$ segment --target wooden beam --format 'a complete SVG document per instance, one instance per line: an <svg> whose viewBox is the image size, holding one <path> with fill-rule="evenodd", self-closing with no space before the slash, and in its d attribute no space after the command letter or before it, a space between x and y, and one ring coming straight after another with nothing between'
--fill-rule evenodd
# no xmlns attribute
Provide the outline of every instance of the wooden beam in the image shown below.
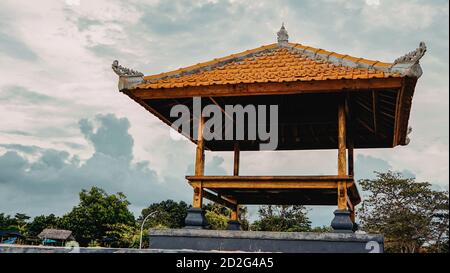
<svg viewBox="0 0 450 273"><path fill-rule="evenodd" d="M348 200L347 193L347 187L346 182L338 182L338 187L337 185L338 191L337 189L338 199L338 209L342 210L343 209L347 209L347 198Z"/></svg>
<svg viewBox="0 0 450 273"><path fill-rule="evenodd" d="M204 190L203 191L203 197L208 199L216 203L226 207L232 210L234 210L237 208L237 204L231 202L223 198L208 191Z"/></svg>
<svg viewBox="0 0 450 273"><path fill-rule="evenodd" d="M356 121L359 123L365 128L372 133L375 134L375 132L371 126L370 126L365 122L361 119L360 118L356 118Z"/></svg>
<svg viewBox="0 0 450 273"><path fill-rule="evenodd" d="M200 182L199 184L193 187L194 188L193 192L193 204L192 204L194 208L202 208L203 196L203 188Z"/></svg>
<svg viewBox="0 0 450 273"><path fill-rule="evenodd" d="M154 115L159 119L169 126L172 126L172 122L165 117L152 107L146 103L143 99L137 97L131 92L126 90L122 92L130 97L133 100L143 107L149 112ZM196 143L196 140L193 140L190 135L185 134L180 128L179 133L181 134L188 139Z"/></svg>
<svg viewBox="0 0 450 273"><path fill-rule="evenodd" d="M346 175L346 131L346 114L345 107L347 98L344 98L339 101L338 108L338 176L342 176ZM339 181L337 184L337 189L338 209L347 209L347 186L345 181Z"/></svg>
<svg viewBox="0 0 450 273"><path fill-rule="evenodd" d="M286 83L269 83L233 84L215 85L175 88L147 89L135 89L129 90L133 95L143 99L158 99L181 98L186 98L198 96L202 97L231 96L269 95L293 94L308 93L331 93L353 91L358 91L362 89L388 89L401 87L402 78L385 78L381 79L361 79L353 80L347 79L319 81L301 81Z"/></svg>
<svg viewBox="0 0 450 273"><path fill-rule="evenodd" d="M200 115L199 119L198 128L198 133L196 153L195 172L195 176L200 176L204 175L204 163L205 159L204 150L204 141L203 137L204 123L204 117Z"/></svg>
<svg viewBox="0 0 450 273"><path fill-rule="evenodd" d="M417 78L404 78L403 86L398 93L396 110L396 115L394 133L393 146L401 145L405 145L406 143L408 128L408 122L410 115L412 100L414 93L415 86L417 82Z"/></svg>
<svg viewBox="0 0 450 273"><path fill-rule="evenodd" d="M238 142L235 142L234 147L234 167L233 174L234 176L238 176L239 174L239 169L240 153L239 146Z"/></svg>
<svg viewBox="0 0 450 273"><path fill-rule="evenodd" d="M198 134L196 152L195 171L195 175L201 176L204 175L204 163L205 159L204 150L204 141L203 136L204 122L204 118L200 112L200 117L198 117ZM194 186L193 208L202 208L203 196L203 186L201 182Z"/></svg>
<svg viewBox="0 0 450 273"><path fill-rule="evenodd" d="M338 188L338 184L342 182L326 181L302 181L298 182L292 181L276 181L272 182L264 181L202 181L192 181L188 183L190 183L194 188L197 187L210 188L215 189L275 189L333 189ZM351 184L347 183L347 187L351 186Z"/></svg>
<svg viewBox="0 0 450 273"><path fill-rule="evenodd" d="M338 108L338 175L341 176L345 176L346 174L346 125L345 104L345 100L341 100L339 103Z"/></svg>
<svg viewBox="0 0 450 273"><path fill-rule="evenodd" d="M335 182L342 181L350 182L354 180L352 177L344 175L345 176L329 175L305 175L301 176L236 176L186 176L187 181L205 181L203 182L212 181L272 181L292 181L297 182L306 181L331 181Z"/></svg>
<svg viewBox="0 0 450 273"><path fill-rule="evenodd" d="M350 218L353 224L354 223L356 222L355 211L356 211L355 208L355 204L353 204L351 199L350 199L348 195L347 196L347 206L350 212Z"/></svg>
<svg viewBox="0 0 450 273"><path fill-rule="evenodd" d="M354 210L354 206L349 196L348 195L347 193L346 197L347 207L350 208L348 209L352 211Z"/></svg>
<svg viewBox="0 0 450 273"><path fill-rule="evenodd" d="M231 209L230 220L237 221L239 220L238 215L239 206L235 206L237 207L235 209Z"/></svg>

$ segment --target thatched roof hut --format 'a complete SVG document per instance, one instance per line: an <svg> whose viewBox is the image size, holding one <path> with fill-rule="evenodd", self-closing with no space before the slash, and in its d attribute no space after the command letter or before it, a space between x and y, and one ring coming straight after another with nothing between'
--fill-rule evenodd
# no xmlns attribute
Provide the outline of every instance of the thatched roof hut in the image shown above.
<svg viewBox="0 0 450 273"><path fill-rule="evenodd" d="M66 241L75 240L72 234L72 231L68 230L56 229L45 229L37 236L41 239L48 239Z"/></svg>

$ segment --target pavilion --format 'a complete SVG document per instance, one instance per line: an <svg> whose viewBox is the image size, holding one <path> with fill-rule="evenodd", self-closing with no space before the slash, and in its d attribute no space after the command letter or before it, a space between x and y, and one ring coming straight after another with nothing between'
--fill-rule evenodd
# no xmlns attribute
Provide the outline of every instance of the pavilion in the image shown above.
<svg viewBox="0 0 450 273"><path fill-rule="evenodd" d="M304 150L337 149L337 174L322 176L239 176L239 151L257 151L262 140L204 140L203 135L205 120L204 116L191 116L191 134L183 134L197 145L195 167L195 175L186 177L188 182L193 188L193 206L186 219L186 226L192 228L203 228L207 226L202 209L203 197L232 209L229 229L239 229L238 206L248 204L319 205L338 206L331 226L337 231L350 232L355 229L355 207L361 200L354 177L353 152L355 148L391 148L401 145L407 145L409 129L408 122L416 83L422 72L419 61L425 53L426 47L423 41L418 48L390 63L349 56L288 41L288 34L283 24L277 35L277 42L228 56L161 74L145 76L141 73L124 67L114 60L112 68L119 77L119 90L128 96L169 126L177 119L170 115L171 106L182 104L193 110L193 97L200 97L202 105L213 104L223 109L227 105L279 105L277 150ZM234 170L232 176L204 176L204 153L205 149L212 151L234 151Z"/></svg>

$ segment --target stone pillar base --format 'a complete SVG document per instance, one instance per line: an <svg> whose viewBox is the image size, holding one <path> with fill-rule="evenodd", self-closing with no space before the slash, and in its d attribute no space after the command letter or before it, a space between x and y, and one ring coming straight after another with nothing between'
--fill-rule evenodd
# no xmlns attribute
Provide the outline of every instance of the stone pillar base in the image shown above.
<svg viewBox="0 0 450 273"><path fill-rule="evenodd" d="M357 232L355 231L359 230L359 226L356 222L354 223L353 224L353 230L352 228L353 232Z"/></svg>
<svg viewBox="0 0 450 273"><path fill-rule="evenodd" d="M242 230L240 222L236 220L229 220L228 223L227 230Z"/></svg>
<svg viewBox="0 0 450 273"><path fill-rule="evenodd" d="M353 231L354 225L350 217L350 211L349 211L345 209L339 209L334 211L335 216L331 223L331 227L332 227L334 232L348 233L352 233Z"/></svg>
<svg viewBox="0 0 450 273"><path fill-rule="evenodd" d="M188 208L188 213L185 219L185 228L188 229L205 229L209 228L209 224L205 217L205 215L203 209L199 208L190 208L189 210Z"/></svg>

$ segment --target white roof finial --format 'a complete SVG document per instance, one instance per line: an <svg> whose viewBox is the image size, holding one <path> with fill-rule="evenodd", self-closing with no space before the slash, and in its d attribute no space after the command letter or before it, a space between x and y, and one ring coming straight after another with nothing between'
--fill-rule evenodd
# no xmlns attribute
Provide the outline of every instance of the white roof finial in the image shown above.
<svg viewBox="0 0 450 273"><path fill-rule="evenodd" d="M288 43L288 39L289 37L284 25L284 21L279 31L277 32L277 36L278 44L281 45L287 45Z"/></svg>

